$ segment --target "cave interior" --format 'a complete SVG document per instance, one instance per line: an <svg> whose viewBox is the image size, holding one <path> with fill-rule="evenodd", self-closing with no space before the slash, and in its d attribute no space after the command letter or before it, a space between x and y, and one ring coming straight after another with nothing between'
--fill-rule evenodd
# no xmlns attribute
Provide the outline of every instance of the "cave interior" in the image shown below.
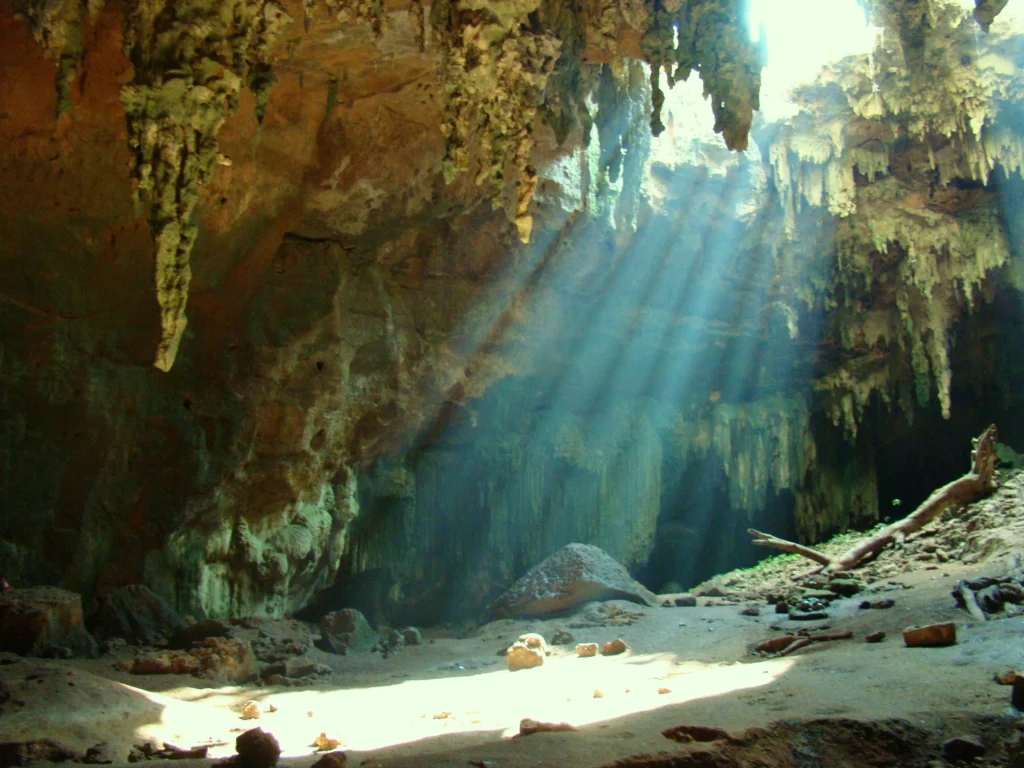
<svg viewBox="0 0 1024 768"><path fill-rule="evenodd" d="M1024 765L1024 312L1024 10L1008 0L350 0L7 0L0 12L0 768L48 762L119 764L169 758L253 768L362 765L803 766ZM991 423L996 480L969 498L952 495L932 521L848 570L834 567L841 550L928 506L944 486L970 474ZM823 576L805 558L752 544L750 529L831 554ZM905 628L948 624L960 639L912 649ZM628 648L588 661L573 641L599 634ZM772 632L800 646L756 650ZM891 611L860 610L890 597Z"/></svg>

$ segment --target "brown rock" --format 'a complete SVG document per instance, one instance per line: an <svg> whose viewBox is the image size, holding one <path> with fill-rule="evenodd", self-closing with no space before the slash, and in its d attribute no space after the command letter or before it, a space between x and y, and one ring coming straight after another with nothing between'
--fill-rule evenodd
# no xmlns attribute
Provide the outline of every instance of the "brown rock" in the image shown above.
<svg viewBox="0 0 1024 768"><path fill-rule="evenodd" d="M496 616L513 618L543 616L563 613L585 603L597 600L623 599L651 606L658 606L656 596L629 576L625 568L602 550L592 545L574 543L564 547L533 568L492 604L490 610Z"/></svg>
<svg viewBox="0 0 1024 768"><path fill-rule="evenodd" d="M249 700L243 704L241 712L241 720L260 719L263 713L260 703L254 700Z"/></svg>
<svg viewBox="0 0 1024 768"><path fill-rule="evenodd" d="M716 728L704 726L682 725L661 731L664 737L679 743L706 743L721 740L731 740L729 735L726 731Z"/></svg>
<svg viewBox="0 0 1024 768"><path fill-rule="evenodd" d="M281 753L279 743L273 735L264 731L260 728L254 728L239 735L236 740L237 763L242 768L273 768L277 763Z"/></svg>
<svg viewBox="0 0 1024 768"><path fill-rule="evenodd" d="M43 762L56 763L74 759L75 755L67 749L54 741L47 739L41 739L20 742L14 741L0 743L0 766L20 766Z"/></svg>
<svg viewBox="0 0 1024 768"><path fill-rule="evenodd" d="M343 609L326 614L320 621L322 640L318 644L324 650L340 655L345 655L350 651L369 652L377 642L376 634L363 614L356 609Z"/></svg>
<svg viewBox="0 0 1024 768"><path fill-rule="evenodd" d="M942 744L943 757L951 761L972 761L985 755L986 749L984 745L977 736L969 735L951 738Z"/></svg>
<svg viewBox="0 0 1024 768"><path fill-rule="evenodd" d="M994 675L994 681L1001 685L1012 685L1018 677L1018 673L1012 669L1008 671L998 672Z"/></svg>
<svg viewBox="0 0 1024 768"><path fill-rule="evenodd" d="M539 732L577 731L576 727L568 723L554 723L537 721L529 718L523 718L520 724L520 735L528 735Z"/></svg>
<svg viewBox="0 0 1024 768"><path fill-rule="evenodd" d="M1021 711L1024 711L1024 676L1018 676L1014 680L1012 684L1011 695L1011 702L1012 706Z"/></svg>
<svg viewBox="0 0 1024 768"><path fill-rule="evenodd" d="M0 651L9 651L24 655L42 655L49 647L60 646L73 650L78 655L94 656L96 651L96 644L83 625L81 595L56 587L40 586L21 589L13 588L0 592Z"/></svg>
<svg viewBox="0 0 1024 768"><path fill-rule="evenodd" d="M625 642L620 638L614 640L606 643L602 647L601 654L607 656L612 655L618 655L625 652L628 648Z"/></svg>
<svg viewBox="0 0 1024 768"><path fill-rule="evenodd" d="M190 651L170 651L139 656L124 663L123 668L131 674L191 674L217 680L233 682L248 682L256 676L256 662L250 644L211 636Z"/></svg>
<svg viewBox="0 0 1024 768"><path fill-rule="evenodd" d="M347 757L344 751L334 751L324 755L319 759L313 763L312 768L346 768L347 764Z"/></svg>
<svg viewBox="0 0 1024 768"><path fill-rule="evenodd" d="M340 740L332 737L328 737L325 732L321 732L312 744L317 750L326 752L328 751L335 750L340 744Z"/></svg>
<svg viewBox="0 0 1024 768"><path fill-rule="evenodd" d="M575 638L570 632L564 629L559 629L552 635L552 645L569 645L573 643Z"/></svg>
<svg viewBox="0 0 1024 768"><path fill-rule="evenodd" d="M523 643L529 648L539 650L546 655L550 655L550 650L543 636L537 633L526 633L518 637L518 642Z"/></svg>
<svg viewBox="0 0 1024 768"><path fill-rule="evenodd" d="M883 641L887 634L883 631L876 631L878 632L871 633L864 637L867 643L879 643Z"/></svg>
<svg viewBox="0 0 1024 768"><path fill-rule="evenodd" d="M953 645L957 643L956 632L956 625L952 623L945 623L916 628L910 628L904 631L903 636L905 642L908 647L939 647Z"/></svg>
<svg viewBox="0 0 1024 768"><path fill-rule="evenodd" d="M419 629L415 627L407 627L401 630L402 638L406 645L414 646L423 645L423 638Z"/></svg>
<svg viewBox="0 0 1024 768"><path fill-rule="evenodd" d="M540 649L530 647L524 643L518 641L508 648L505 656L507 668L511 671L517 671L523 669L535 667L543 665L544 661L544 654Z"/></svg>
<svg viewBox="0 0 1024 768"><path fill-rule="evenodd" d="M596 656L598 652L598 647L597 643L581 643L576 645L576 652L578 657L587 657Z"/></svg>

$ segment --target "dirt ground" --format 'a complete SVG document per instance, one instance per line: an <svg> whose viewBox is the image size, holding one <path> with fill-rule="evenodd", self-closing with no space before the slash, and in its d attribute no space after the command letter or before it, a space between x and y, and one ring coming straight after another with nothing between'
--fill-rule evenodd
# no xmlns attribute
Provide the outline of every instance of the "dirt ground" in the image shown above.
<svg viewBox="0 0 1024 768"><path fill-rule="evenodd" d="M622 612L600 626L578 627L580 616L542 621L496 621L459 638L425 634L424 645L404 647L385 659L379 652L336 656L314 650L314 657L336 669L332 683L305 688L218 686L191 677L130 675L117 670L110 655L94 660L44 661L4 655L0 668L0 742L50 739L78 755L102 742L106 758L122 764L132 744L210 745L211 760L232 756L236 735L257 725L277 736L285 763L305 767L317 759L312 742L320 733L339 740L351 766L402 766L764 766L938 766L959 764L943 757L942 742L952 737L974 735L987 749L972 765L1024 767L1024 717L1010 705L1010 687L993 681L997 672L1024 671L1024 615L977 622L956 605L949 592L958 578L1005 574L1010 556L1024 548L1024 481L1019 475L990 500L932 524L901 551L887 553L854 574L865 586L861 593L832 602L827 620L792 622L764 600L767 593L784 594L809 564L789 557L768 567L722 576L702 588L697 607L644 607L616 601ZM568 629L574 644L555 646L541 667L509 672L499 652L524 632L538 632L550 641L557 629ZM784 658L763 658L751 646L774 636L827 626L832 631L852 631L853 638L815 644ZM909 649L900 634L909 626L951 621L957 624L956 646ZM620 656L576 657L574 642L604 642L621 637L630 649ZM522 719L573 725L575 730L518 735ZM241 720L241 705L250 699L277 708L256 720ZM682 726L707 726L728 732L685 731L677 742L661 733ZM892 599L892 608L864 610L861 601ZM866 634L885 631L882 643L866 643ZM741 614L755 606L759 615Z"/></svg>

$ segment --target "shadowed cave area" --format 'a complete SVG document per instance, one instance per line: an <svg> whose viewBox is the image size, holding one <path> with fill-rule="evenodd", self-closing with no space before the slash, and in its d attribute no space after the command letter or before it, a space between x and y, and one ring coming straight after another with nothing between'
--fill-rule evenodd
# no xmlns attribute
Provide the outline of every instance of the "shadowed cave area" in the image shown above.
<svg viewBox="0 0 1024 768"><path fill-rule="evenodd" d="M1015 0L401 0L11 0L0 10L0 768L41 763L121 764L171 759L241 768L379 766L981 766L1024 767L1024 165L1024 13Z"/></svg>

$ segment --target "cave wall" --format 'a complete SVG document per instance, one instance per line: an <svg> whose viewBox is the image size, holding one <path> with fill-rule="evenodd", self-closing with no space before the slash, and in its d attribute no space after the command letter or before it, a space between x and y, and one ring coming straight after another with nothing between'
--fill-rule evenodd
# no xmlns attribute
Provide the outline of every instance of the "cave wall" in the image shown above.
<svg viewBox="0 0 1024 768"><path fill-rule="evenodd" d="M470 4L433 6L386 4L377 10L335 3L234 2L221 16L199 1L150 19L138 3L61 1L0 6L0 504L0 569L13 583L58 583L92 596L119 584L145 581L191 615L290 614L315 600L356 599L363 583L377 614L469 615L531 564L572 539L600 544L657 587L748 561L741 534L752 523L808 540L874 520L896 487L885 466L913 443L908 416L931 423L935 453L975 430L974 419L1014 418L1021 370L992 362L1018 337L1019 234L1009 225L1021 169L1013 106L1020 98L1021 35L997 22L978 57L971 19L940 8L914 49L894 35L880 52L835 64L800 93L797 117L771 124L755 113L760 69L733 2L589 5L576 16L558 3L507 3L486 17ZM200 14L216 31L197 41L186 13ZM696 67L701 77L666 90ZM245 27L244 45L225 33Z"/></svg>

